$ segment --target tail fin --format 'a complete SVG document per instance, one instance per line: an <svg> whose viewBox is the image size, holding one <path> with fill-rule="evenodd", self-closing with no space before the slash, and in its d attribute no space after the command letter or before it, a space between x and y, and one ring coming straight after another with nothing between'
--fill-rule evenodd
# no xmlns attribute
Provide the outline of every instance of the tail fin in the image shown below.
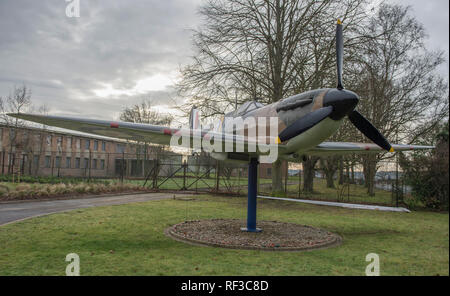
<svg viewBox="0 0 450 296"><path fill-rule="evenodd" d="M196 106L193 106L190 112L189 122L190 128L190 129L195 130L200 128L200 112L197 108L196 110Z"/></svg>

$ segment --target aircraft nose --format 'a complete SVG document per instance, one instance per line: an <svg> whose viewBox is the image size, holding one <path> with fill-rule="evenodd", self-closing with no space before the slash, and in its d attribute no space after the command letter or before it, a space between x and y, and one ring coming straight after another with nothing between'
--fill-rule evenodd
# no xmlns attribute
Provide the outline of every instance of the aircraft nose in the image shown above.
<svg viewBox="0 0 450 296"><path fill-rule="evenodd" d="M323 107L333 106L333 111L329 117L334 120L340 120L354 110L359 101L358 95L353 92L346 90L331 89L325 94L323 102Z"/></svg>

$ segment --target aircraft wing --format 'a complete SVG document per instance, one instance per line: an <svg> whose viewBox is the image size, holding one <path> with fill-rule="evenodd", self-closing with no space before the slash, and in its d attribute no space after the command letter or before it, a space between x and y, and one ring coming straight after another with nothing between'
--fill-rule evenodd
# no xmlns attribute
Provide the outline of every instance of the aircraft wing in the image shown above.
<svg viewBox="0 0 450 296"><path fill-rule="evenodd" d="M216 139L221 137L222 141L222 151L226 151L225 144L232 143L235 148L237 142L242 142L246 153L250 145L254 143L258 150L253 152L247 152L255 155L266 154L266 152L259 151L259 147L255 141L245 139L235 135L224 134L221 132L193 130L184 128L180 129L154 125L124 122L99 120L57 116L52 116L29 114L6 114L9 116L46 125L98 135L115 138L166 145L170 145L171 139L173 135L177 135L181 136L186 135L190 140L189 146L183 145L180 140L178 143L181 147L192 148L196 140L208 139L208 137ZM275 141L272 145L276 145L279 150L285 149L285 145L281 144L276 144Z"/></svg>
<svg viewBox="0 0 450 296"><path fill-rule="evenodd" d="M305 154L312 155L337 155L357 153L358 154L376 153L387 152L382 148L375 144L360 143L342 142L324 142L305 152ZM433 146L407 145L397 144L393 144L394 151L408 151L430 149L436 148Z"/></svg>
<svg viewBox="0 0 450 296"><path fill-rule="evenodd" d="M110 137L114 138L127 139L136 141L138 140L167 145L170 144L170 140L173 129L167 127L144 124L110 121L90 119L77 118L57 116L51 116L28 114L7 114L7 115L25 120L61 128Z"/></svg>

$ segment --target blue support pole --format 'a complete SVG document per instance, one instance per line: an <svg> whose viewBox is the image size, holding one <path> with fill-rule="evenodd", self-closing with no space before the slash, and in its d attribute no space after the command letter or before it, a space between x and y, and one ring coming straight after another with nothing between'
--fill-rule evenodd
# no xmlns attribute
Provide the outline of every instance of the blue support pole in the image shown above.
<svg viewBox="0 0 450 296"><path fill-rule="evenodd" d="M256 228L256 220L257 198L257 176L258 162L257 158L252 158L249 164L248 169L248 198L247 221L247 228L241 228L242 231L253 232L260 232L261 229Z"/></svg>

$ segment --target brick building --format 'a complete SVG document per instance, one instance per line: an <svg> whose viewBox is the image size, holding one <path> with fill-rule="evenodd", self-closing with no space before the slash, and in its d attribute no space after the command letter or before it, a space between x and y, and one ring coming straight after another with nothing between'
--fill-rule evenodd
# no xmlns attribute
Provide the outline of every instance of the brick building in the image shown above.
<svg viewBox="0 0 450 296"><path fill-rule="evenodd" d="M6 174L19 173L27 175L52 176L99 177L116 177L124 173L128 176L143 176L145 172L145 164L154 158L151 151L146 151L145 156L140 152L140 146L122 140L74 132L66 132L28 127L14 128L0 125L0 174Z"/></svg>
<svg viewBox="0 0 450 296"><path fill-rule="evenodd" d="M160 175L170 175L172 171L182 163L182 155L174 153L166 153L162 156L158 153L162 151L160 146L144 146L131 143L123 140L81 133L69 131L63 131L25 127L16 128L4 126L0 126L0 174L15 174L41 176L63 176L74 177L111 178L124 176L130 178L145 178L149 171L154 165L158 154L160 159ZM270 179L272 175L272 164L259 164L259 177ZM215 167L216 160L209 158L210 165L200 168L203 170L211 166ZM282 167L283 179L287 170L287 163L283 162ZM240 166L244 169L241 173L243 177L247 173L245 164ZM236 177L239 172L233 171L232 175Z"/></svg>

